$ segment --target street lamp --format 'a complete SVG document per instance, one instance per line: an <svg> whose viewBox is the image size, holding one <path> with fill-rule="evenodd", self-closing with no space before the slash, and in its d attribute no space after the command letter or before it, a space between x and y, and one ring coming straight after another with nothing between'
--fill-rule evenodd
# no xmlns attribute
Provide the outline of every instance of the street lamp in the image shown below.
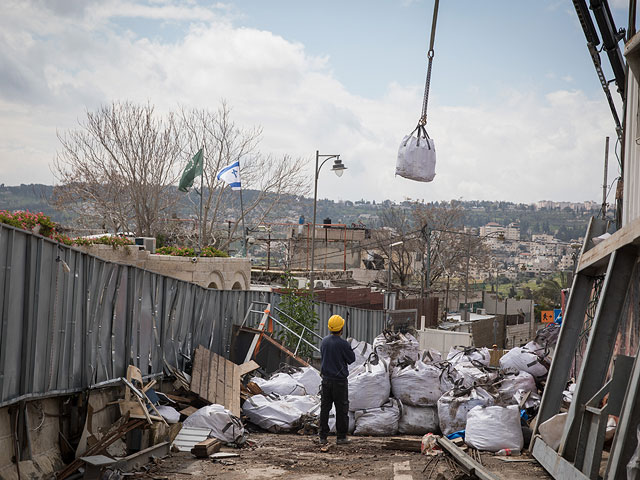
<svg viewBox="0 0 640 480"><path fill-rule="evenodd" d="M389 293L391 291L392 277L392 271L391 267L392 259L392 247L400 245L404 243L403 241L399 241L389 245L390 249L389 256L388 277L388 289Z"/></svg>
<svg viewBox="0 0 640 480"><path fill-rule="evenodd" d="M310 281L310 288L311 298L313 301L314 285L314 275L315 253L316 223L317 201L317 191L319 172L323 165L330 159L334 159L334 163L331 170L340 178L347 168L342 162L339 154L329 155L321 155L316 150L314 185L313 221L312 226L312 245L311 258ZM321 158L325 159L319 164Z"/></svg>

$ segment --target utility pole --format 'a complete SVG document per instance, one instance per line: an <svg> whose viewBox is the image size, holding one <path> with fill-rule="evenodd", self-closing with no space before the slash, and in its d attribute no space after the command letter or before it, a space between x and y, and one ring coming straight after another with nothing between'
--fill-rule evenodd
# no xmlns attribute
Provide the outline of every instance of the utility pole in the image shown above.
<svg viewBox="0 0 640 480"><path fill-rule="evenodd" d="M468 295L469 287L469 270L470 258L471 240L471 236L468 236L468 247L466 264L465 285L465 298L464 296L465 303L464 314L465 312L465 317L464 321L468 321L470 316L469 315Z"/></svg>
<svg viewBox="0 0 640 480"><path fill-rule="evenodd" d="M607 204L607 190L608 162L609 140L609 136L606 137L605 148L604 173L603 186L603 193L601 211L602 219L606 218Z"/></svg>

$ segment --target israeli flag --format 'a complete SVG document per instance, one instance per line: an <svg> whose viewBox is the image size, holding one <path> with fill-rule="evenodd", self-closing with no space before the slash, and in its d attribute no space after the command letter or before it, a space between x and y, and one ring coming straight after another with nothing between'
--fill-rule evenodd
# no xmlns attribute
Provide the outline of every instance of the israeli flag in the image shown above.
<svg viewBox="0 0 640 480"><path fill-rule="evenodd" d="M221 180L230 185L233 190L241 190L240 170L239 161L237 161L223 168L217 175L217 179Z"/></svg>

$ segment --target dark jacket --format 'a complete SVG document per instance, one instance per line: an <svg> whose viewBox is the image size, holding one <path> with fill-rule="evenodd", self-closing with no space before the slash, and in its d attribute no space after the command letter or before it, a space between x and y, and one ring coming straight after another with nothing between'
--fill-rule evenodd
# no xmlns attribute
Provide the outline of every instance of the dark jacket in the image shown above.
<svg viewBox="0 0 640 480"><path fill-rule="evenodd" d="M343 380L347 378L348 374L348 365L355 361L355 355L348 342L339 335L330 334L322 340L320 349L322 358L321 373L323 379L334 380Z"/></svg>

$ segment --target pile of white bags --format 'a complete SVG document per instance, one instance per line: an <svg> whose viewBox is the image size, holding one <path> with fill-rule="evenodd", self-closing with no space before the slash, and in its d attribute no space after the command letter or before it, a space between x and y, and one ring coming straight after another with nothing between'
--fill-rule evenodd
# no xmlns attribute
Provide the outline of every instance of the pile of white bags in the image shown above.
<svg viewBox="0 0 640 480"><path fill-rule="evenodd" d="M514 451L522 451L523 443L523 437L520 420L520 414L517 406L504 407L500 406L476 406L469 411L467 417L465 440L467 444L479 450L492 452L496 452L502 449L510 449Z"/></svg>
<svg viewBox="0 0 640 480"><path fill-rule="evenodd" d="M328 421L330 433L336 433L336 418L335 405L331 410L329 414L329 419ZM348 434L353 434L355 427L355 415L353 411L348 411ZM319 416L319 410L318 413Z"/></svg>
<svg viewBox="0 0 640 480"><path fill-rule="evenodd" d="M390 436L398 433L398 426L401 415L402 406L398 400L391 398L386 404L377 408L358 410L354 411L355 421L355 426L354 435L373 435Z"/></svg>
<svg viewBox="0 0 640 480"><path fill-rule="evenodd" d="M379 407L388 401L390 394L390 383L388 365L386 361L373 354L369 360L363 365L355 369L348 377L348 385L349 409L353 411L356 410L367 409Z"/></svg>
<svg viewBox="0 0 640 480"><path fill-rule="evenodd" d="M440 382L441 369L431 364L426 364L421 361L417 361L414 365L409 365L403 368L399 366L394 368L391 375L391 389L393 396L401 401L403 405L408 405L422 407L436 405L438 400L442 394Z"/></svg>
<svg viewBox="0 0 640 480"><path fill-rule="evenodd" d="M308 413L307 407L312 403L310 400L305 400L301 397L297 400L290 396L282 398L277 395L254 395L245 401L242 407L243 412L251 422L260 427L271 432L286 432L298 427L300 419L304 414Z"/></svg>
<svg viewBox="0 0 640 480"><path fill-rule="evenodd" d="M308 367L301 367L298 371L291 373L291 377L301 384L302 384L305 390L307 395L319 395L322 378L319 371L309 365Z"/></svg>
<svg viewBox="0 0 640 480"><path fill-rule="evenodd" d="M367 360L371 353L373 353L373 346L365 341L358 341L352 338L347 339L355 355L355 361L349 365L349 372L350 372L357 367L363 365Z"/></svg>
<svg viewBox="0 0 640 480"><path fill-rule="evenodd" d="M429 182L433 180L435 176L436 154L434 141L429 138L425 138L426 132L423 134L418 131L417 136L412 135L408 135L404 137L399 147L395 174L408 179L425 182Z"/></svg>
<svg viewBox="0 0 640 480"><path fill-rule="evenodd" d="M455 364L454 368L459 373L461 380L461 385L466 388L468 388L477 385L487 384L493 382L497 376L497 372L491 372L478 367L476 365L482 365L479 363L474 364L468 361L462 361Z"/></svg>
<svg viewBox="0 0 640 480"><path fill-rule="evenodd" d="M510 349L500 360L500 368L503 369L514 368L520 371L524 371L530 373L534 378L539 379L547 375L547 368L543 364L540 357L529 349L522 347Z"/></svg>
<svg viewBox="0 0 640 480"><path fill-rule="evenodd" d="M401 415L398 426L399 433L404 434L419 435L423 435L427 433L436 433L439 429L439 423L437 409L436 407L416 407L403 404Z"/></svg>
<svg viewBox="0 0 640 480"><path fill-rule="evenodd" d="M408 361L414 362L418 360L420 356L419 342L410 334L395 333L386 331L374 338L373 346L375 353L381 358L387 361L391 368L395 367L399 362Z"/></svg>
<svg viewBox="0 0 640 480"><path fill-rule="evenodd" d="M440 352L434 349L430 349L419 351L419 359L424 363L436 363L442 361L442 356Z"/></svg>
<svg viewBox="0 0 640 480"><path fill-rule="evenodd" d="M487 347L480 348L456 346L451 348L447 356L447 361L455 365L462 362L468 362L476 364L481 364L485 366L489 366L490 360L490 353Z"/></svg>
<svg viewBox="0 0 640 480"><path fill-rule="evenodd" d="M221 405L217 404L213 404L201 408L189 416L183 423L183 427L190 427L211 429L210 436L224 442L240 444L244 442L245 436L245 430L241 420Z"/></svg>
<svg viewBox="0 0 640 480"><path fill-rule="evenodd" d="M257 377L253 377L252 381L258 385L266 395L274 393L281 396L286 395L304 395L312 392L307 392L303 384L297 380L290 374L280 372L282 373L277 373L267 380Z"/></svg>
<svg viewBox="0 0 640 480"><path fill-rule="evenodd" d="M440 428L443 434L446 435L465 429L468 411L477 406L488 406L494 404L494 399L487 391L480 387L474 387L467 389L454 389L442 395L437 404Z"/></svg>

